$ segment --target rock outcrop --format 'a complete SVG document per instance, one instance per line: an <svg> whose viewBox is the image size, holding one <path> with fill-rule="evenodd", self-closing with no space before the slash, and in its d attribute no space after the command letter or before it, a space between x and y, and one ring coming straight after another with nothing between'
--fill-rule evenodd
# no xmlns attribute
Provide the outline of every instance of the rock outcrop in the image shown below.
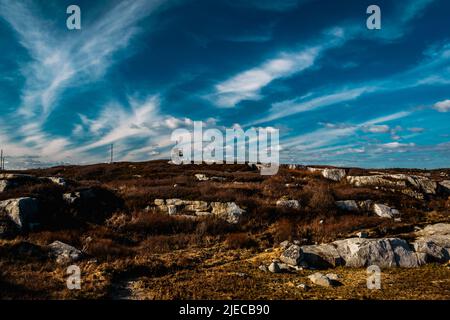
<svg viewBox="0 0 450 320"><path fill-rule="evenodd" d="M379 216L385 218L390 218L392 219L399 216L400 214L400 212L396 209L394 209L386 205L382 204L374 204L373 207L373 212Z"/></svg>
<svg viewBox="0 0 450 320"><path fill-rule="evenodd" d="M381 268L400 267L410 268L419 266L425 263L421 254L415 251L413 246L410 245L404 240L397 238L367 239L363 238L351 238L340 240L327 244L301 246L292 245L281 254L280 260L291 265L297 266L317 268L323 268L323 269L340 266L353 267L358 268L372 265L376 265Z"/></svg>
<svg viewBox="0 0 450 320"><path fill-rule="evenodd" d="M25 174L6 173L2 173L1 175L0 173L0 192L8 191L9 190L13 188L17 187L26 182L35 181L39 180L33 176Z"/></svg>
<svg viewBox="0 0 450 320"><path fill-rule="evenodd" d="M10 180L3 179L5 180L0 180L0 192L8 191L9 189L13 188L16 184Z"/></svg>
<svg viewBox="0 0 450 320"><path fill-rule="evenodd" d="M440 224L430 225L421 230L415 233L419 236L413 244L414 248L417 253L421 254L425 262L446 262L450 260L450 224L438 223Z"/></svg>
<svg viewBox="0 0 450 320"><path fill-rule="evenodd" d="M209 203L204 201L173 199L155 199L154 203L158 210L173 215L198 216L215 215L223 219L232 224L239 223L241 217L246 211L242 209L234 202L213 202Z"/></svg>
<svg viewBox="0 0 450 320"><path fill-rule="evenodd" d="M78 261L83 258L83 253L79 250L74 247L59 241L55 241L49 245L49 253L51 257L55 259L58 264L69 264Z"/></svg>
<svg viewBox="0 0 450 320"><path fill-rule="evenodd" d="M342 180L346 175L346 171L345 169L331 168L318 168L308 167L308 171L313 172L320 172L324 178L338 182Z"/></svg>
<svg viewBox="0 0 450 320"><path fill-rule="evenodd" d="M33 198L25 197L23 198L11 199L0 202L0 211L7 215L12 222L20 229L30 230L37 224L38 220L38 201Z"/></svg>
<svg viewBox="0 0 450 320"><path fill-rule="evenodd" d="M439 183L439 187L445 192L449 194L450 194L450 180L445 180L440 182Z"/></svg>
<svg viewBox="0 0 450 320"><path fill-rule="evenodd" d="M302 259L302 254L300 246L294 244L292 245L291 245L281 254L280 259L282 262L295 266L300 265L301 257Z"/></svg>
<svg viewBox="0 0 450 320"><path fill-rule="evenodd" d="M386 218L392 218L390 219L397 218L401 213L396 209L390 207L384 204L375 203L370 200L361 201L349 200L343 200L341 201L336 201L336 206L340 209L345 211L356 212L372 212L381 217Z"/></svg>
<svg viewBox="0 0 450 320"><path fill-rule="evenodd" d="M319 272L318 272L308 276L308 278L313 284L326 287L330 287L338 285L339 283L337 279L337 275L333 274L329 274L325 275Z"/></svg>
<svg viewBox="0 0 450 320"><path fill-rule="evenodd" d="M322 176L326 178L337 182L342 180L346 175L346 171L343 169L331 169L327 168L322 171Z"/></svg>
<svg viewBox="0 0 450 320"><path fill-rule="evenodd" d="M66 187L67 185L67 183L64 178L58 177L48 177L47 179L54 183L59 185L63 187Z"/></svg>
<svg viewBox="0 0 450 320"><path fill-rule="evenodd" d="M415 189L430 195L436 194L437 188L437 183L433 181L427 177L415 175L397 174L375 174L377 175L361 176L347 176L347 181L357 187L378 187L382 186L398 188L406 188L409 186L415 188ZM412 194L416 197L420 194Z"/></svg>
<svg viewBox="0 0 450 320"><path fill-rule="evenodd" d="M293 209L300 209L300 202L297 200L286 199L282 198L283 199L279 199L276 203L276 206L279 207Z"/></svg>
<svg viewBox="0 0 450 320"><path fill-rule="evenodd" d="M240 222L241 217L245 212L245 210L241 209L236 203L232 202L228 202L224 203L220 202L212 202L211 205L212 209L212 213L232 224L236 224Z"/></svg>

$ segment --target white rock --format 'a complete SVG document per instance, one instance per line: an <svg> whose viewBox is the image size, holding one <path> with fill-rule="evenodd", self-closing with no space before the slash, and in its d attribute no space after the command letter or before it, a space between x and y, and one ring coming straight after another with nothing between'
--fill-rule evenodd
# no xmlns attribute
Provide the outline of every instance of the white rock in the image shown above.
<svg viewBox="0 0 450 320"><path fill-rule="evenodd" d="M280 267L279 267L278 263L274 262L272 262L269 266L268 270L272 273L280 273L281 271Z"/></svg>
<svg viewBox="0 0 450 320"><path fill-rule="evenodd" d="M179 206L180 205L184 205L184 200L178 199L166 199L166 205L175 205Z"/></svg>
<svg viewBox="0 0 450 320"><path fill-rule="evenodd" d="M38 210L38 203L36 199L27 197L22 198L11 199L0 202L0 211L6 213L13 222L20 228L31 229L35 224L37 220Z"/></svg>
<svg viewBox="0 0 450 320"><path fill-rule="evenodd" d="M167 212L169 215L173 215L177 214L177 206L175 205L167 205Z"/></svg>
<svg viewBox="0 0 450 320"><path fill-rule="evenodd" d="M0 192L2 192L6 191L15 185L12 181L8 180L0 180Z"/></svg>
<svg viewBox="0 0 450 320"><path fill-rule="evenodd" d="M381 217L386 218L393 218L399 215L400 214L398 210L391 208L390 207L383 204L374 204L373 209L374 213Z"/></svg>
<svg viewBox="0 0 450 320"><path fill-rule="evenodd" d="M185 210L189 211L198 212L204 212L209 210L210 208L209 204L205 201L189 201L186 203Z"/></svg>
<svg viewBox="0 0 450 320"><path fill-rule="evenodd" d="M307 277L313 283L317 285L326 287L330 287L332 286L332 282L331 279L330 279L321 273L319 272L317 272Z"/></svg>
<svg viewBox="0 0 450 320"><path fill-rule="evenodd" d="M228 202L224 203L220 202L212 202L211 204L212 210L212 214L216 215L227 221L227 222L231 224L235 224L239 223L242 216L245 212L246 211L242 209L234 202Z"/></svg>
<svg viewBox="0 0 450 320"><path fill-rule="evenodd" d="M442 223L437 223L439 224L429 225L423 229L415 233L420 236L413 244L416 252L422 254L424 258L425 262L447 262L450 258L450 224Z"/></svg>
<svg viewBox="0 0 450 320"><path fill-rule="evenodd" d="M196 177L198 181L207 181L210 179L204 174L195 174L195 178Z"/></svg>
<svg viewBox="0 0 450 320"><path fill-rule="evenodd" d="M381 268L398 267L416 267L421 264L416 254L411 248L405 240L395 238L369 239L352 238L333 242L332 244L337 250L345 263L345 266L350 267L366 267L372 265L376 265Z"/></svg>
<svg viewBox="0 0 450 320"><path fill-rule="evenodd" d="M264 272L268 272L268 269L266 265L261 265L257 268L261 271Z"/></svg>
<svg viewBox="0 0 450 320"><path fill-rule="evenodd" d="M343 169L333 169L327 168L322 171L322 176L326 178L337 182L342 180L346 175L346 171Z"/></svg>
<svg viewBox="0 0 450 320"><path fill-rule="evenodd" d="M65 187L67 184L64 178L58 177L48 177L48 179L52 182L61 186Z"/></svg>
<svg viewBox="0 0 450 320"><path fill-rule="evenodd" d="M339 279L342 278L338 275L334 273L329 273L325 275L328 279L335 281L341 280Z"/></svg>
<svg viewBox="0 0 450 320"><path fill-rule="evenodd" d="M439 181L439 186L443 189L448 193L450 193L450 180L445 180L440 182Z"/></svg>

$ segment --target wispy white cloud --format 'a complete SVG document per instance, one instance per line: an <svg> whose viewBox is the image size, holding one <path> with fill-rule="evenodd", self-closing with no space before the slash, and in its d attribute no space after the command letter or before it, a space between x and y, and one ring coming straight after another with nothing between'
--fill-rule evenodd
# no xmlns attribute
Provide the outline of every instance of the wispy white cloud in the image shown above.
<svg viewBox="0 0 450 320"><path fill-rule="evenodd" d="M440 112L449 112L450 110L450 100L443 100L445 101L437 102L433 107L434 109Z"/></svg>
<svg viewBox="0 0 450 320"><path fill-rule="evenodd" d="M23 155L31 153L35 156L62 158L63 154L61 151L72 144L68 137L59 137L45 131L44 126L48 117L57 106L61 96L67 88L79 87L101 79L108 69L121 58L116 53L125 48L130 49L130 42L139 32L138 23L144 18L155 12L166 1L162 0L128 0L113 2L97 20L83 20L82 31L71 31L55 26L54 22L45 19L34 2L0 0L0 17L10 25L20 43L28 52L30 60L21 63L21 72L26 81L21 91L21 102L12 115L5 115L10 121L5 123L7 130L5 140L14 141L14 146L7 145L9 153L21 150ZM113 123L112 110L104 114L104 120ZM74 131L80 133L82 128L78 126ZM97 122L91 129L95 132L95 125L101 125Z"/></svg>
<svg viewBox="0 0 450 320"><path fill-rule="evenodd" d="M286 78L304 71L314 66L317 61L327 50L338 47L357 37L367 38L367 33L365 29L364 33L359 26L350 24L343 27L335 27L325 31L322 35L318 37L320 41L308 45L299 50L294 50L278 53L258 66L241 72L222 82L215 85L213 93L206 97L220 107L234 107L240 102L246 100L258 100L262 98L261 94L261 90L277 79ZM390 41L398 38L404 35L405 26L413 19L422 13L433 0L414 0L406 6L406 13L400 15L401 19L395 24L390 27L387 31L375 36L375 39L389 40ZM286 2L291 5L299 5L295 0ZM267 1L258 1L259 5L264 5ZM403 4L398 8L405 9Z"/></svg>
<svg viewBox="0 0 450 320"><path fill-rule="evenodd" d="M264 61L261 65L239 73L224 81L215 85L214 92L206 97L220 107L232 107L244 100L257 100L261 98L261 90L272 82L277 79L289 77L312 67L320 55L326 50L330 48L336 47L344 43L347 36L346 31L340 28L334 28L326 31L320 40L313 44L304 47L298 50L293 50L289 52L285 52L277 53L274 57Z"/></svg>
<svg viewBox="0 0 450 320"><path fill-rule="evenodd" d="M335 92L329 93L323 95L312 97L313 93L306 95L306 97L302 97L295 99L274 103L269 111L267 116L263 117L252 123L252 125L263 123L287 117L299 113L313 110L315 109L333 105L354 100L358 98L365 93L373 91L375 89L371 87L359 87L361 88L341 89Z"/></svg>
<svg viewBox="0 0 450 320"><path fill-rule="evenodd" d="M412 113L408 111L403 111L368 120L362 123L331 128L325 127L311 132L290 137L282 141L283 148L287 150L294 149L303 152L309 150L316 150L322 147L331 145L342 140L347 137L354 135L356 132L365 128L387 123L388 122L409 116Z"/></svg>

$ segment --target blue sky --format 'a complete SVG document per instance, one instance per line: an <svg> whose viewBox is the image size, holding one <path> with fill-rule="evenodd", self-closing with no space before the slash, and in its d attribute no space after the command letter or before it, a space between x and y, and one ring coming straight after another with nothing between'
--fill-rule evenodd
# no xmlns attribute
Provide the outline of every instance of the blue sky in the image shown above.
<svg viewBox="0 0 450 320"><path fill-rule="evenodd" d="M176 128L192 128L193 121L204 121L208 127L222 129L239 126L245 129L253 126L274 127L280 130L282 162L367 167L412 167L425 168L450 167L450 2L445 0L376 1L252 0L217 0L49 1L24 1L0 0L0 145L8 155L7 168L47 166L62 163L91 163L108 161L109 144L114 143L117 161L139 161L169 157L169 150L174 146L169 137ZM71 3L81 6L82 30L67 30L66 25L66 9ZM382 30L366 29L366 7L376 3L382 12Z"/></svg>

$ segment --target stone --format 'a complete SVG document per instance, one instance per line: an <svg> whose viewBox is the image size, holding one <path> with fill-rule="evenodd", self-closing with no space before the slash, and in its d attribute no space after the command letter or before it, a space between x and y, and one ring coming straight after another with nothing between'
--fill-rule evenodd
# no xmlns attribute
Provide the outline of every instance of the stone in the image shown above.
<svg viewBox="0 0 450 320"><path fill-rule="evenodd" d="M378 239L358 238L352 238L341 240L326 244L320 244L303 246L291 245L281 254L280 260L290 265L297 266L306 266L312 268L327 268L341 266L360 268L376 265L381 268L401 267L406 268L417 267L429 262L437 262L446 263L450 258L450 224L442 223L430 225L416 232L418 237L414 243L410 244L403 239L395 238L382 238Z"/></svg>
<svg viewBox="0 0 450 320"><path fill-rule="evenodd" d="M295 266L300 264L302 252L300 246L294 244L290 246L281 254L280 259L282 262Z"/></svg>
<svg viewBox="0 0 450 320"><path fill-rule="evenodd" d="M154 203L156 206L160 206L165 205L165 200L163 199L156 199L155 198Z"/></svg>
<svg viewBox="0 0 450 320"><path fill-rule="evenodd" d="M280 248L284 250L288 248L287 247L291 245L290 241L286 240L280 243Z"/></svg>
<svg viewBox="0 0 450 320"><path fill-rule="evenodd" d="M371 176L347 176L346 178L349 183L355 185L356 187L375 186L379 186L400 187L406 187L406 182L404 181L390 180L387 176L381 175L373 175Z"/></svg>
<svg viewBox="0 0 450 320"><path fill-rule="evenodd" d="M400 187L405 188L409 185L427 194L435 194L437 187L437 183L431 180L427 177L415 175L395 174L378 174L370 176L348 176L347 179L348 182L358 187L367 186L377 186ZM417 196L421 196L417 194Z"/></svg>
<svg viewBox="0 0 450 320"><path fill-rule="evenodd" d="M309 286L305 285L307 284L301 283L297 285L297 289L298 288L305 291L309 290Z"/></svg>
<svg viewBox="0 0 450 320"><path fill-rule="evenodd" d="M333 285L331 279L330 279L321 273L319 272L318 272L308 276L308 278L312 283L317 285L326 287L330 287Z"/></svg>
<svg viewBox="0 0 450 320"><path fill-rule="evenodd" d="M343 169L337 169L327 168L322 171L322 176L330 180L332 180L338 182L342 180L346 175L346 171Z"/></svg>
<svg viewBox="0 0 450 320"><path fill-rule="evenodd" d="M207 181L210 179L204 174L195 174L196 179L199 181Z"/></svg>
<svg viewBox="0 0 450 320"><path fill-rule="evenodd" d="M338 275L334 273L329 273L325 275L328 279L335 281L339 281L341 277Z"/></svg>
<svg viewBox="0 0 450 320"><path fill-rule="evenodd" d="M446 180L439 182L439 187L447 193L450 193L450 180Z"/></svg>
<svg viewBox="0 0 450 320"><path fill-rule="evenodd" d="M261 265L257 268L261 271L264 272L268 272L269 271L266 265Z"/></svg>
<svg viewBox="0 0 450 320"><path fill-rule="evenodd" d="M25 197L23 198L11 199L0 202L0 211L4 212L17 226L20 229L32 229L36 224L38 220L38 201L33 198Z"/></svg>
<svg viewBox="0 0 450 320"><path fill-rule="evenodd" d="M423 263L428 263L437 262L442 263L447 262L450 258L450 247L444 247L437 244L433 238L436 236L432 236L428 238L422 238L417 240L413 243L416 253L421 254L423 259Z"/></svg>
<svg viewBox="0 0 450 320"><path fill-rule="evenodd" d="M195 212L204 212L209 210L210 208L209 204L207 202L203 201L190 201L186 203L185 210Z"/></svg>
<svg viewBox="0 0 450 320"><path fill-rule="evenodd" d="M427 226L423 229L416 232L419 236L413 244L414 248L417 253L422 254L425 262L447 262L450 258L450 224L442 223Z"/></svg>
<svg viewBox="0 0 450 320"><path fill-rule="evenodd" d="M429 225L415 233L418 235L423 236L442 235L450 235L450 224L448 223L436 223L438 224Z"/></svg>
<svg viewBox="0 0 450 320"><path fill-rule="evenodd" d="M297 200L289 200L281 199L276 202L276 206L279 207L294 209L300 209L300 202Z"/></svg>
<svg viewBox="0 0 450 320"><path fill-rule="evenodd" d="M83 257L83 253L79 250L74 247L59 241L55 241L49 245L50 255L53 258L55 258L58 264L69 264L78 261Z"/></svg>
<svg viewBox="0 0 450 320"><path fill-rule="evenodd" d="M269 265L268 270L272 273L280 273L281 271L280 267L279 267L278 263L274 262L273 262Z"/></svg>
<svg viewBox="0 0 450 320"><path fill-rule="evenodd" d="M356 201L354 200L344 200L342 201L336 201L335 203L338 208L345 211L359 211L359 207Z"/></svg>
<svg viewBox="0 0 450 320"><path fill-rule="evenodd" d="M389 206L382 204L374 204L373 209L374 213L381 217L386 218L391 218L391 219L399 215L400 214L398 210L389 207Z"/></svg>
<svg viewBox="0 0 450 320"><path fill-rule="evenodd" d="M318 245L312 245L302 246L300 249L301 256L300 260L300 264L305 266L324 269L338 266L343 265L344 262L341 257L339 253L333 245L329 244L322 244Z"/></svg>
<svg viewBox="0 0 450 320"><path fill-rule="evenodd" d="M409 188L405 189L402 189L401 192L402 193L412 198L414 198L420 200L424 200L425 197L424 196L422 193L415 191Z"/></svg>
<svg viewBox="0 0 450 320"><path fill-rule="evenodd" d="M373 209L373 201L371 200L365 200L361 201L358 201L358 207L359 207L361 211L367 212L371 212Z"/></svg>
<svg viewBox="0 0 450 320"><path fill-rule="evenodd" d="M409 183L418 189L423 191L424 193L429 194L436 194L437 184L435 181L433 181L426 177L418 176L407 176L406 179Z"/></svg>
<svg viewBox="0 0 450 320"><path fill-rule="evenodd" d="M406 241L401 239L394 238L370 239L350 238L351 239L339 240L332 243L336 248L343 260L345 266L358 268L372 265L376 265L381 268L400 267L416 267L420 265L420 262L415 252L410 247Z"/></svg>
<svg viewBox="0 0 450 320"><path fill-rule="evenodd" d="M8 191L10 189L15 186L15 183L9 180L0 180L0 192Z"/></svg>
<svg viewBox="0 0 450 320"><path fill-rule="evenodd" d="M228 202L224 203L218 202L212 202L211 205L212 210L212 214L216 215L231 224L235 224L239 223L242 216L245 212L246 211L242 209L234 202Z"/></svg>
<svg viewBox="0 0 450 320"><path fill-rule="evenodd" d="M21 179L25 179L32 180L36 179L34 176L26 174L8 173L4 173L0 174L0 180L4 179L8 180Z"/></svg>
<svg viewBox="0 0 450 320"><path fill-rule="evenodd" d="M166 199L166 205L174 205L178 206L183 205L186 203L183 200L179 199Z"/></svg>
<svg viewBox="0 0 450 320"><path fill-rule="evenodd" d="M175 205L167 205L167 212L169 215L173 215L177 214L177 206Z"/></svg>
<svg viewBox="0 0 450 320"><path fill-rule="evenodd" d="M93 189L87 188L89 189L84 189L79 191L67 193L63 195L63 200L64 200L70 205L72 205L82 201L94 200L96 197L95 191Z"/></svg>
<svg viewBox="0 0 450 320"><path fill-rule="evenodd" d="M198 211L194 213L196 214L195 215L200 217L203 216L209 216L213 214L210 212L204 211L206 212Z"/></svg>
<svg viewBox="0 0 450 320"><path fill-rule="evenodd" d="M59 185L63 187L66 187L67 185L67 183L64 178L58 177L48 177L47 179L54 183Z"/></svg>

